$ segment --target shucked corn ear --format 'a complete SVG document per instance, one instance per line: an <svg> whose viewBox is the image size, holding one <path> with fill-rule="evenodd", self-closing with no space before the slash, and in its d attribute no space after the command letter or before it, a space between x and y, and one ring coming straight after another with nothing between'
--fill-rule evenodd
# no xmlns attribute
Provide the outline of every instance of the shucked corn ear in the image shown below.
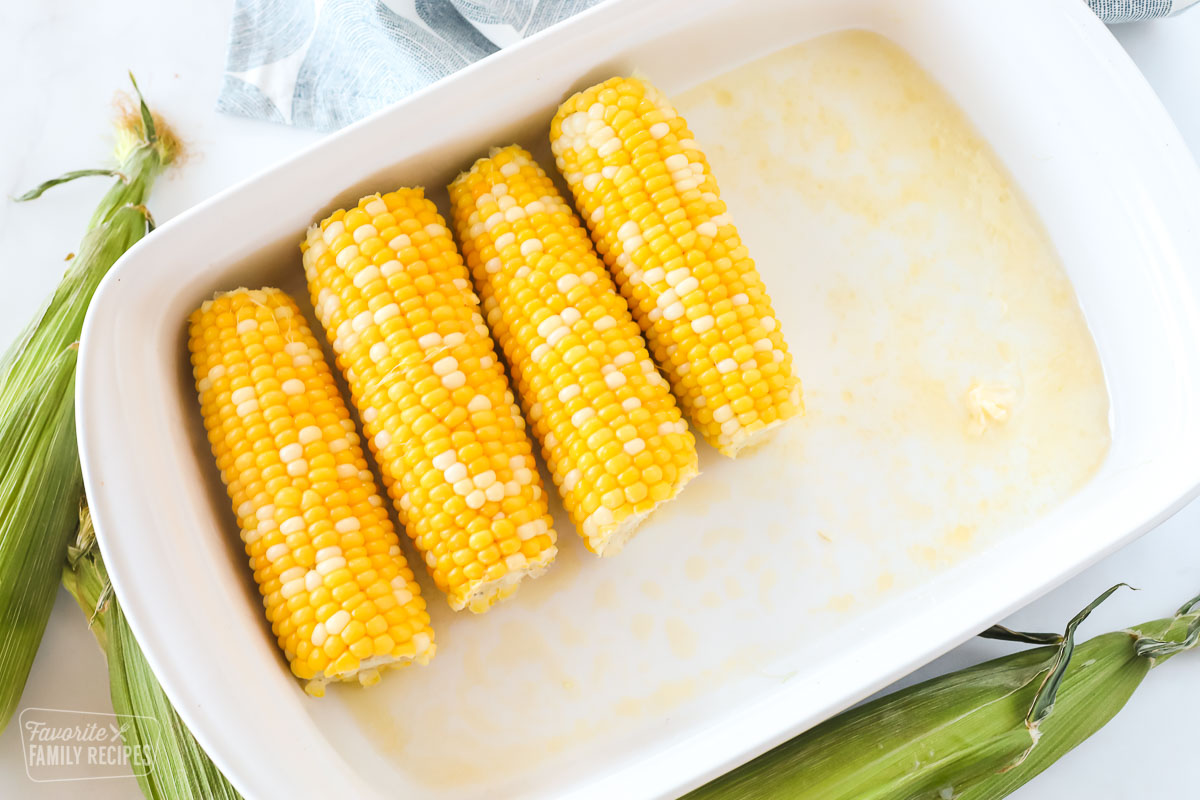
<svg viewBox="0 0 1200 800"><path fill-rule="evenodd" d="M279 290L236 290L207 301L190 316L189 346L206 430L241 529L241 535L273 629L296 677L306 680L309 694L321 695L326 681L356 679L365 685L379 681L379 668L428 661L435 651L426 608L367 464L355 428L317 342L293 300Z"/></svg>
<svg viewBox="0 0 1200 800"><path fill-rule="evenodd" d="M762 439L768 431L802 410L801 389L766 289L721 200L716 181L687 124L658 90L639 79L617 77L573 95L560 107L552 122L550 138L557 164L573 194L578 210L588 224L597 247L619 284L685 412L710 444L729 457Z"/></svg>
<svg viewBox="0 0 1200 800"><path fill-rule="evenodd" d="M85 506L80 513L79 526L74 545L68 548L67 564L62 568L62 582L87 616L89 625L107 659L111 701L119 720L122 739L126 747L148 753L152 768L135 772L138 784L147 800L239 800L240 796L209 758L184 724L152 672L125 618L111 587L103 561L95 540L90 515Z"/></svg>
<svg viewBox="0 0 1200 800"><path fill-rule="evenodd" d="M1098 636L1076 647L1074 629L1116 586L1074 618L1060 644L1009 655L896 692L839 715L685 796L690 800L765 800L783 797L810 797L825 800L892 800L896 798L998 800L1014 791L1115 717L1152 667L1197 644L1200 628L1197 599L1186 604L1174 617L1150 622L1135 629Z"/></svg>
<svg viewBox="0 0 1200 800"><path fill-rule="evenodd" d="M354 209L338 211L309 231L301 249L314 307L345 375L400 519L453 608L481 612L515 591L522 578L541 574L554 559L556 537L529 439L461 259L442 217L420 189L401 189L392 193L364 197Z"/></svg>
<svg viewBox="0 0 1200 800"><path fill-rule="evenodd" d="M592 551L607 556L618 552L637 525L657 505L674 497L698 470L694 441L666 384L652 362L639 329L592 248L587 234L545 173L525 150L511 145L479 160L450 185L449 192L464 257L478 287L487 320L507 359L523 405L571 519Z"/></svg>
<svg viewBox="0 0 1200 800"><path fill-rule="evenodd" d="M85 313L97 286L117 259L151 228L144 204L157 177L175 158L178 144L169 128L153 116L138 94L139 105L122 109L116 123L116 169L79 170L46 182L18 200L32 200L52 186L81 177L103 175L118 177L95 210L81 244L58 287L16 342L0 358L0 731L5 727L19 699L56 596L58 579L82 493L74 423L74 395L75 345L81 333Z"/></svg>

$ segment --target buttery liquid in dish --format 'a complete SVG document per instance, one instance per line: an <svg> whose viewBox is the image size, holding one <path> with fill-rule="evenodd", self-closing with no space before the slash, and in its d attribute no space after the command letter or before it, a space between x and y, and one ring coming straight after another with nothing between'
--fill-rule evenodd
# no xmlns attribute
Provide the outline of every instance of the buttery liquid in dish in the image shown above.
<svg viewBox="0 0 1200 800"><path fill-rule="evenodd" d="M1103 462L1110 443L1108 396L1098 355L1068 279L1040 223L991 150L941 88L895 45L870 33L848 32L827 35L751 63L673 97L707 155L740 232L763 275L804 385L807 416L791 421L761 449L732 461L701 447L700 473L677 500L658 511L619 557L602 561L585 552L578 536L562 536L555 567L484 618L452 614L442 602L429 605L440 648L431 666L399 675L369 691L337 691L309 708L350 763L393 771L397 792L406 786L465 797L556 793L538 771L634 758L645 745L687 735L694 725L788 680L784 659L820 659L824 637L1032 521L1079 489Z"/></svg>

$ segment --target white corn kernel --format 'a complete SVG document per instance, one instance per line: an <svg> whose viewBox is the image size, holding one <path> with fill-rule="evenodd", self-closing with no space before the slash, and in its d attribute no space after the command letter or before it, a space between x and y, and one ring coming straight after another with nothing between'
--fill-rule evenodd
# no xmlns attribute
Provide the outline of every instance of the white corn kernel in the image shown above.
<svg viewBox="0 0 1200 800"><path fill-rule="evenodd" d="M324 624L327 631L330 635L339 635L342 631L351 620L350 614L344 609L339 609L326 620Z"/></svg>

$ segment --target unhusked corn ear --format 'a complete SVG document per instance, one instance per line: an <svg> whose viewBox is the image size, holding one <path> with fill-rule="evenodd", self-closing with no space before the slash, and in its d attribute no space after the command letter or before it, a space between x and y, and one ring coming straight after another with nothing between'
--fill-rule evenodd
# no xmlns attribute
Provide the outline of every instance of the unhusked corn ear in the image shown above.
<svg viewBox="0 0 1200 800"><path fill-rule="evenodd" d="M641 80L616 77L574 95L561 106L553 120L550 134L553 153L599 250L619 284L684 410L708 442L730 457L763 437L767 431L802 410L801 387L761 278L730 219L708 165L685 121L658 90Z"/></svg>
<svg viewBox="0 0 1200 800"><path fill-rule="evenodd" d="M775 800L779 798L818 798L822 800L941 800L1002 800L1096 732L1119 712L1152 669L1200 644L1200 597L1192 598L1172 616L1075 643L1076 628L1123 583L1108 589L1070 621L1058 644L1010 654L952 673L944 674L846 711L684 796L683 800ZM1029 642L1019 633L1003 629L1000 638ZM1160 797L1162 792L1149 791L1136 797ZM1033 638L1045 641L1046 634L1033 634Z"/></svg>
<svg viewBox="0 0 1200 800"><path fill-rule="evenodd" d="M292 298L276 289L235 290L205 302L189 318L189 349L208 438L239 522L243 542L274 633L296 676L308 680L307 692L320 696L326 681L357 679L366 686L379 680L379 668L428 661L435 649L426 606L370 472L355 428L318 344Z"/></svg>
<svg viewBox="0 0 1200 800"><path fill-rule="evenodd" d="M556 537L529 439L461 259L442 217L420 189L402 189L387 194L364 197L354 209L338 211L310 230L302 247L312 301L342 368L402 522L424 558L430 573L453 607L481 612L515 591L521 578L541 574L554 558Z"/></svg>
<svg viewBox="0 0 1200 800"><path fill-rule="evenodd" d="M665 382L653 365L638 327L593 250L588 235L543 170L520 147L512 146L494 151L456 179L448 188L463 254L478 286L487 320L512 369L520 397L570 517L593 552L609 556L619 551L638 523L658 504L674 497L698 470L694 441Z"/></svg>

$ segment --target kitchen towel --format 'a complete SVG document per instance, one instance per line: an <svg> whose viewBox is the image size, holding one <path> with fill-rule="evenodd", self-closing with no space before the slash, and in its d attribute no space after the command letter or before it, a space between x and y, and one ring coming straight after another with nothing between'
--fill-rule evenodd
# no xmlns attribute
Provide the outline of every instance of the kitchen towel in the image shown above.
<svg viewBox="0 0 1200 800"><path fill-rule="evenodd" d="M235 0L226 70L217 106L223 112L319 130L334 130L363 117L468 64L598 3L601 0ZM1200 0L1086 0L1100 18L1110 23L1172 15Z"/></svg>
<svg viewBox="0 0 1200 800"><path fill-rule="evenodd" d="M1137 21L1169 16L1179 12L1195 4L1200 0L1087 0L1089 6L1103 21L1111 23Z"/></svg>

